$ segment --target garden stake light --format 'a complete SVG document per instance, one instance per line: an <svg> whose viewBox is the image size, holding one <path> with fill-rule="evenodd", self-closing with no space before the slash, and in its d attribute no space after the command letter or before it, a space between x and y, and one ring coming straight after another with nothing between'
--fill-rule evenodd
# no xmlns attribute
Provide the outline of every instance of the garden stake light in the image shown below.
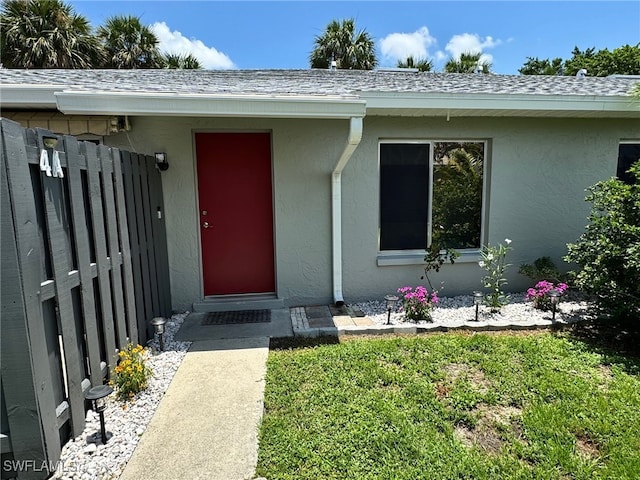
<svg viewBox="0 0 640 480"><path fill-rule="evenodd" d="M473 300L475 307L475 321L479 321L479 307L482 303L483 299L483 295L482 292L474 291L473 294Z"/></svg>
<svg viewBox="0 0 640 480"><path fill-rule="evenodd" d="M100 424L100 432L102 443L106 444L109 438L110 434L107 433L105 427L104 412L106 408L106 402L105 398L113 392L113 389L108 385L100 385L90 388L85 395L85 399L92 401L92 408L99 414Z"/></svg>
<svg viewBox="0 0 640 480"><path fill-rule="evenodd" d="M151 324L154 328L155 333L158 335L159 341L160 351L164 351L164 345L163 336L165 329L165 324L167 320L162 317L156 317L152 319Z"/></svg>
<svg viewBox="0 0 640 480"><path fill-rule="evenodd" d="M398 297L394 295L386 295L385 298L388 315L387 325L390 324L390 316L393 309L395 309L396 304L398 300Z"/></svg>
<svg viewBox="0 0 640 480"><path fill-rule="evenodd" d="M560 292L558 290L554 289L549 292L549 295L552 306L552 322L555 322L556 310L557 304L558 306L560 296Z"/></svg>

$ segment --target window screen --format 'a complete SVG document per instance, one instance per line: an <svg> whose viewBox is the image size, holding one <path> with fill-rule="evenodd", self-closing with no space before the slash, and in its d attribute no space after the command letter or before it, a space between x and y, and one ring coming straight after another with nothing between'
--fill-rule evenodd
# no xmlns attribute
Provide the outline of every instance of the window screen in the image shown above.
<svg viewBox="0 0 640 480"><path fill-rule="evenodd" d="M380 143L380 250L387 250L423 249L427 248L427 227L430 177L429 170L429 159L430 145L413 143Z"/></svg>

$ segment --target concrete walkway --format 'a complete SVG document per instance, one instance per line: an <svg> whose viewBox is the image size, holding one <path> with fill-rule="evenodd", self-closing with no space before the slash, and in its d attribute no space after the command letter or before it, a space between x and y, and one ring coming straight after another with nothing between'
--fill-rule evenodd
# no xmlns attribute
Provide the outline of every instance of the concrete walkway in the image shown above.
<svg viewBox="0 0 640 480"><path fill-rule="evenodd" d="M254 479L258 446L257 432L263 409L263 400L269 341L268 337L253 338L201 340L194 342L182 363L120 478L122 480L180 480L184 479L231 480Z"/></svg>

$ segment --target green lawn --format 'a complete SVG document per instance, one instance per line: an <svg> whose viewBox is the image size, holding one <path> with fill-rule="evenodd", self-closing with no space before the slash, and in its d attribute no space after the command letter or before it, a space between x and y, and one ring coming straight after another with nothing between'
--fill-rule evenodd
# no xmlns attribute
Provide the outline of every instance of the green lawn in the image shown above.
<svg viewBox="0 0 640 480"><path fill-rule="evenodd" d="M525 335L451 334L416 337L351 340L340 344L270 351L265 396L265 413L259 434L260 444L257 475L273 479L528 479L640 479L640 358L617 356L566 335L538 333Z"/></svg>

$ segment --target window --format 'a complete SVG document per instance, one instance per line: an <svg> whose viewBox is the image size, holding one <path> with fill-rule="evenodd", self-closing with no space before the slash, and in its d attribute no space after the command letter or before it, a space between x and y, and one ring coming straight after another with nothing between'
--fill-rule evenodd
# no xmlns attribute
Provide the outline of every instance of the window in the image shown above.
<svg viewBox="0 0 640 480"><path fill-rule="evenodd" d="M617 167L617 177L624 182L628 184L634 183L634 180L632 176L628 171L632 164L639 160L640 160L640 143L621 143L619 146L618 162Z"/></svg>
<svg viewBox="0 0 640 480"><path fill-rule="evenodd" d="M425 250L429 244L439 244L444 248L467 249L481 247L485 142L471 141L427 141L405 142L383 141L380 145L380 251L407 250Z"/></svg>

